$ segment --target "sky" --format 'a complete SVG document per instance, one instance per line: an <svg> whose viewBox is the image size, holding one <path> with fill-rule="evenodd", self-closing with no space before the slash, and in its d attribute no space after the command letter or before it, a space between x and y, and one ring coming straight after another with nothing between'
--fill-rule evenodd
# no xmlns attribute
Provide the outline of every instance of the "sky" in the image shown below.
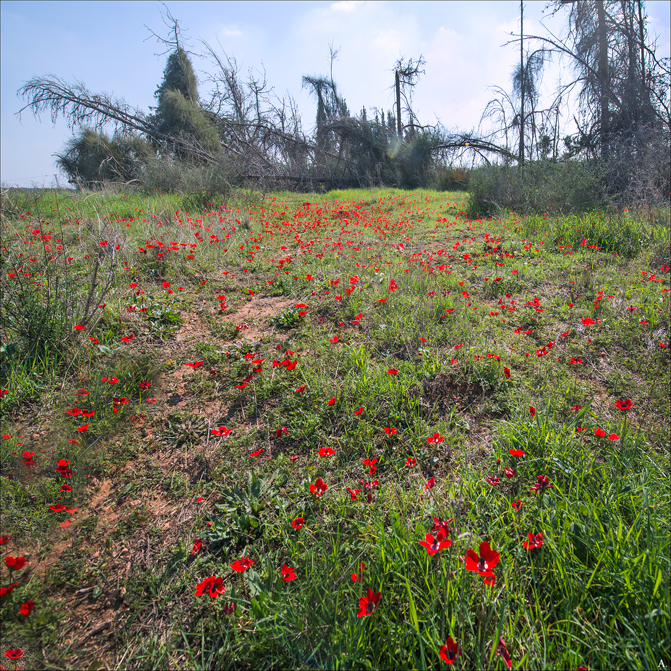
<svg viewBox="0 0 671 671"><path fill-rule="evenodd" d="M203 54L202 40L235 58L242 74L264 71L277 96L291 95L298 103L305 131L313 130L317 103L300 84L302 75L329 75L329 44L340 51L333 65L333 76L352 113L371 108L393 109L393 66L400 57L425 58L425 73L415 88L413 109L422 124L441 122L449 130L474 131L496 85L510 92L513 68L519 58L519 44L505 45L519 30L519 2L174 2L164 4L179 22L192 52ZM32 77L53 74L69 82L81 81L93 92L107 92L146 112L155 104L154 92L161 81L167 56L151 31L168 36L161 16L164 6L159 2L71 2L1 1L0 6L0 183L13 186L48 186L68 181L57 170L54 156L73 135L62 118L53 123L48 113L36 120L29 110L17 117L23 103L16 93ZM525 2L524 34L561 34L565 23L565 10L553 17L545 2ZM658 37L658 55L669 56L670 2L646 2L650 33ZM192 61L197 74L201 98L206 97L209 61L194 54ZM567 64L553 63L544 74L544 90L549 94L560 74L567 78Z"/></svg>

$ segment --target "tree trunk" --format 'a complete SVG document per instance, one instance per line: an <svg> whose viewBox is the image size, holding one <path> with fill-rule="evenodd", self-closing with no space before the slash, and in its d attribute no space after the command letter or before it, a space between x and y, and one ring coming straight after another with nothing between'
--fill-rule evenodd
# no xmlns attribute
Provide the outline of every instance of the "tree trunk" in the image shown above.
<svg viewBox="0 0 671 671"><path fill-rule="evenodd" d="M518 161L520 166L523 166L525 157L524 136L524 114L525 90L526 80L525 82L523 47L524 38L523 31L523 0L520 0L520 7L521 36L520 43L520 80L521 102L521 106L519 124L520 137L519 144L519 156Z"/></svg>
<svg viewBox="0 0 671 671"><path fill-rule="evenodd" d="M608 103L608 48L604 4L603 0L596 0L597 10L599 42L599 55L598 74L600 82L600 130L601 152L602 158L606 158L608 154L608 128L609 124Z"/></svg>
<svg viewBox="0 0 671 671"><path fill-rule="evenodd" d="M644 39L645 31L645 26L642 14L642 4L641 0L638 0L637 4L638 6L639 39L640 45L641 70L643 91L646 91L646 82L645 59L645 43Z"/></svg>
<svg viewBox="0 0 671 671"><path fill-rule="evenodd" d="M400 141L402 134L401 106L400 105L400 79L398 69L395 74L396 99L397 113L397 134Z"/></svg>

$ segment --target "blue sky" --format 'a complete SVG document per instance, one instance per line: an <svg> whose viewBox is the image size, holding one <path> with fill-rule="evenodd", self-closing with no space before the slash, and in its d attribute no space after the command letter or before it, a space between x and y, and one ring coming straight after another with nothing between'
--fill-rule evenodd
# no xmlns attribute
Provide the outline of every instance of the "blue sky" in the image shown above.
<svg viewBox="0 0 671 671"><path fill-rule="evenodd" d="M330 43L341 51L332 71L351 112L359 112L362 107L392 109L393 64L401 56L426 58L425 73L415 90L414 109L423 123L442 122L448 129L470 130L476 128L494 85L511 89L511 72L520 55L516 45L503 46L519 28L519 2L171 2L165 3L186 31L193 52L202 52L201 38L218 49L217 39L229 55L235 57L242 71L265 68L267 79L278 95L291 94L298 103L306 131L314 127L315 103L301 87L302 74L328 75ZM160 2L5 2L0 2L1 54L1 152L0 175L3 184L24 186L52 184L56 171L53 154L61 150L71 133L61 118L54 125L47 114L38 122L28 111L20 122L15 114L23 104L16 94L20 86L35 75L55 74L67 81L80 80L91 90L109 92L146 111L155 101L153 94L161 79L167 56L156 56L162 49L145 26L165 35ZM646 2L650 33L659 36L659 55L669 56L670 2ZM550 17L544 1L525 3L525 34L548 35L540 21L557 34L563 29L564 18ZM206 96L206 59L192 58L201 82L201 96ZM556 64L548 69L543 79L549 92L563 68ZM564 65L563 79L569 76Z"/></svg>

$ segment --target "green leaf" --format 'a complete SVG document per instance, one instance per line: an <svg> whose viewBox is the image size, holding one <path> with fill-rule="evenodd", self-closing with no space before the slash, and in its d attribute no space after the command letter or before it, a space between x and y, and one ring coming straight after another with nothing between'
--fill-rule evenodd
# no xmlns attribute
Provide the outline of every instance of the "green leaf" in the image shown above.
<svg viewBox="0 0 671 671"><path fill-rule="evenodd" d="M253 598L257 597L263 593L263 584L261 579L259 575L252 568L246 572L246 576L249 586L251 594Z"/></svg>
<svg viewBox="0 0 671 671"><path fill-rule="evenodd" d="M658 573L657 576L653 590L653 597L655 597L663 579L663 574L661 569L658 569Z"/></svg>
<svg viewBox="0 0 671 671"><path fill-rule="evenodd" d="M408 594L410 615L410 620L418 635L419 635L419 624L416 610L412 593L407 577L401 576L404 578Z"/></svg>

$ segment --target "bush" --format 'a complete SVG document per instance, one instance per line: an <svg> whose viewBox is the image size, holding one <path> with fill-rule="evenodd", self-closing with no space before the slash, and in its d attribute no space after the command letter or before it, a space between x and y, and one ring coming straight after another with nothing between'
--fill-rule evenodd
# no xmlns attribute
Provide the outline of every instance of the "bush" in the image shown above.
<svg viewBox="0 0 671 671"><path fill-rule="evenodd" d="M150 159L145 166L142 178L142 186L146 191L174 192L185 194L182 199L182 207L186 210L198 210L207 206L225 203L232 192L230 168L224 161L216 165L195 165L189 162L169 157Z"/></svg>
<svg viewBox="0 0 671 671"><path fill-rule="evenodd" d="M430 178L430 188L440 191L468 191L470 182L470 172L463 168L457 168L441 165L435 168L431 173Z"/></svg>
<svg viewBox="0 0 671 671"><path fill-rule="evenodd" d="M563 162L540 161L528 164L521 170L516 166L492 165L479 168L471 173L469 186L470 200L467 213L471 219L506 209L524 213L531 212L565 213L587 211L605 207L605 196L601 184L602 168L596 164L568 160Z"/></svg>
<svg viewBox="0 0 671 671"><path fill-rule="evenodd" d="M144 164L154 152L150 145L141 138L127 134L118 134L111 138L103 133L84 127L66 144L64 153L58 154L56 163L67 175L70 183L83 187L93 188L102 186L105 182L126 182L137 181L141 176Z"/></svg>

